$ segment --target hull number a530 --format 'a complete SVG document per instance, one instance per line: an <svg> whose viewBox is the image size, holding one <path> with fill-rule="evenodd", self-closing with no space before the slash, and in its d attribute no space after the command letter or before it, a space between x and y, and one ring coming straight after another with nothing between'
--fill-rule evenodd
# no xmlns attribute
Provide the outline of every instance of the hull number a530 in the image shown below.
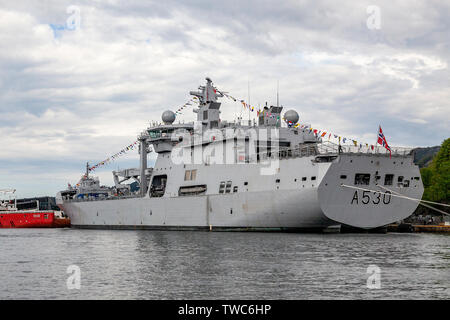
<svg viewBox="0 0 450 320"><path fill-rule="evenodd" d="M371 203L377 205L382 203L383 204L389 204L391 200L391 192L389 191L384 192L383 194L379 192L366 191L362 191L362 195L360 197L360 192L356 190L351 201L351 204L367 204Z"/></svg>

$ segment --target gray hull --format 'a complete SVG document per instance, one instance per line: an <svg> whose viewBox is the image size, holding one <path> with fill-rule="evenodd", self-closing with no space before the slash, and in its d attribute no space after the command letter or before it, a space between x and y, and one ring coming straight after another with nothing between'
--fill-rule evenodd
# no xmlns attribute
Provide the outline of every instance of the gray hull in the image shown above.
<svg viewBox="0 0 450 320"><path fill-rule="evenodd" d="M247 191L225 194L209 194L197 196L166 196L157 198L147 197L110 200L80 201L64 201L59 205L68 214L74 227L93 228L134 229L204 229L211 230L228 229L251 230L296 230L321 229L342 224L368 229L380 227L405 218L412 214L418 204L417 202L375 192L378 191L387 192L379 187L380 180L374 179L377 175L383 178L386 173L395 172L396 176L403 176L412 183L407 187L394 183L390 187L393 192L413 198L421 198L423 191L422 182L413 178L420 176L419 170L412 162L412 158L390 158L385 156L361 155L342 155L332 163L311 163L311 158L291 159L280 162L280 173L275 176L255 175L248 166L246 178L243 170L237 176L244 180L249 180L259 191ZM371 181L366 185L354 185L354 175L362 172L371 173ZM294 171L300 171L299 176L314 175L318 179L303 183L300 178L294 178ZM274 183L276 178L281 183ZM295 170L297 164L301 169ZM374 190L370 192L361 189Z"/></svg>
<svg viewBox="0 0 450 320"><path fill-rule="evenodd" d="M322 213L317 198L317 189L305 191L296 190L288 191L252 192L236 194L196 196L179 198L140 198L113 200L77 202L67 202L62 205L63 210L68 214L74 227L96 228L131 229L195 229L220 230L227 229L260 230L320 229L337 224Z"/></svg>

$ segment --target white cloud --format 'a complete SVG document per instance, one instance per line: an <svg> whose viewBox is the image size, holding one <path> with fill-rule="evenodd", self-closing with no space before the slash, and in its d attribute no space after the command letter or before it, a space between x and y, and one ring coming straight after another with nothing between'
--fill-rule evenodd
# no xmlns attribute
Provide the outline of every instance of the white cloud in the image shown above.
<svg viewBox="0 0 450 320"><path fill-rule="evenodd" d="M287 108L296 108L303 120L325 130L366 140L375 135L378 124L382 124L393 145L436 145L449 135L450 92L448 19L450 15L449 4L438 2L380 1L382 22L381 30L371 31L366 28L366 5L361 3L320 1L302 2L228 2L219 4L207 2L123 2L118 1L78 2L81 14L81 27L73 31L62 29L68 17L66 8L75 3L58 1L41 4L30 1L0 5L0 112L0 133L4 147L0 151L0 161L7 161L11 164L20 160L38 161L42 166L27 172L29 179L37 179L50 170L43 161L49 157L63 167L65 162L100 161L132 142L151 120L159 120L162 111L179 107L189 99L188 92L203 83L205 76L211 77L220 88L240 98L247 98L247 80L251 86L251 102L255 104L275 103L276 84L279 79L281 102ZM246 119L247 114L240 106L225 99L222 108L222 118L231 120L240 115ZM189 108L179 119L189 121L195 119ZM1 171L0 180L14 182L6 171ZM67 172L59 169L51 174L64 176Z"/></svg>

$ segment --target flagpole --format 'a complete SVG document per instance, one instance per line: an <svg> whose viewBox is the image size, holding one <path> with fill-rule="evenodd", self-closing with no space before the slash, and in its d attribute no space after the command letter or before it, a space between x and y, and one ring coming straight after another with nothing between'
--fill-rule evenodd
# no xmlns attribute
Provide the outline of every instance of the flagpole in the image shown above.
<svg viewBox="0 0 450 320"><path fill-rule="evenodd" d="M250 111L251 106L250 97L250 83L248 78L248 113L249 111L248 117L249 115L248 122L250 127L250 120L251 114L250 116L251 109Z"/></svg>
<svg viewBox="0 0 450 320"><path fill-rule="evenodd" d="M378 137L381 127L380 123L379 125L379 129L376 139L375 148L378 148Z"/></svg>
<svg viewBox="0 0 450 320"><path fill-rule="evenodd" d="M279 80L277 80L277 107L279 107Z"/></svg>

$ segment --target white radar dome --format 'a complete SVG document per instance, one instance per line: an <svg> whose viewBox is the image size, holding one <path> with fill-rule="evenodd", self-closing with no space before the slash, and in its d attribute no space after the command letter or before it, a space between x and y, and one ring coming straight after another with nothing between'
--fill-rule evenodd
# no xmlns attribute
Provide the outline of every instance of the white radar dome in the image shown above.
<svg viewBox="0 0 450 320"><path fill-rule="evenodd" d="M175 120L176 116L175 113L169 110L168 110L164 112L163 112L162 116L162 120L164 123L165 124L172 124Z"/></svg>
<svg viewBox="0 0 450 320"><path fill-rule="evenodd" d="M292 122L290 123L296 124L298 122L299 118L299 114L294 110L289 110L284 114L284 118L286 122Z"/></svg>

